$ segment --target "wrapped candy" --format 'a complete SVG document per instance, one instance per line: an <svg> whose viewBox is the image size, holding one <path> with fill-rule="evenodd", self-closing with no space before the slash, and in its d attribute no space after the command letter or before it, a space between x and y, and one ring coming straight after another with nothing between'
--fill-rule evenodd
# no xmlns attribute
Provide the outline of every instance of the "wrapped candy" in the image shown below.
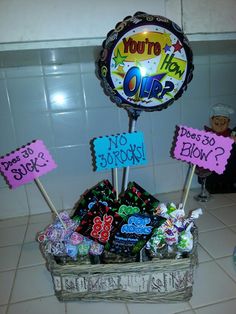
<svg viewBox="0 0 236 314"><path fill-rule="evenodd" d="M64 243L59 241L60 242L47 242L45 246L45 251L55 256L61 256L66 254L65 245Z"/></svg>
<svg viewBox="0 0 236 314"><path fill-rule="evenodd" d="M90 189L85 191L74 207L74 212L72 216L72 219L76 221L80 222L82 219L88 212L94 204L100 202L110 208L110 210L116 209L115 203L116 204L117 203L116 198L116 193L112 185L109 181L110 180L103 180Z"/></svg>
<svg viewBox="0 0 236 314"><path fill-rule="evenodd" d="M70 257L75 260L77 259L78 251L78 246L70 244L71 243L66 243L65 246L65 250L67 255Z"/></svg>
<svg viewBox="0 0 236 314"><path fill-rule="evenodd" d="M37 241L40 243L46 242L47 238L47 237L44 231L40 232L39 232L37 236Z"/></svg>
<svg viewBox="0 0 236 314"><path fill-rule="evenodd" d="M188 218L191 220L193 220L199 218L200 215L202 215L202 209L201 208L197 208L199 209L192 210L190 213Z"/></svg>
<svg viewBox="0 0 236 314"><path fill-rule="evenodd" d="M181 209L181 203L178 209L174 203L168 203L167 205L163 203L160 203L156 209L155 207L154 214L154 215L158 215L168 219L170 218L174 218L179 219L185 216L185 213L183 209Z"/></svg>
<svg viewBox="0 0 236 314"><path fill-rule="evenodd" d="M120 196L120 204L125 205L132 208L138 209L138 211L130 213L129 214L129 215L137 213L143 214L147 213L149 214L153 214L154 209L158 206L159 202L159 200L157 199L148 192L145 190L135 182L129 182L128 186L124 193ZM123 213L124 215L124 210Z"/></svg>
<svg viewBox="0 0 236 314"><path fill-rule="evenodd" d="M165 223L160 227L165 235L165 241L169 247L177 243L178 241L178 234L179 236L178 230L175 226L171 220L167 220L166 223Z"/></svg>
<svg viewBox="0 0 236 314"><path fill-rule="evenodd" d="M158 250L162 249L165 245L165 236L164 231L159 228L155 228L157 229L154 229L151 239L147 242L146 248L154 253L154 255L157 255L158 251Z"/></svg>
<svg viewBox="0 0 236 314"><path fill-rule="evenodd" d="M97 255L101 255L103 251L103 246L97 243L77 232L75 230L78 226L77 222L73 221L69 216L67 212L62 212L59 214L66 227L66 230L58 218L43 231L38 233L38 241L43 244L46 252L54 256L57 263L64 264L67 262L69 256L72 260L76 260L81 256L80 260L87 256L89 261L89 254Z"/></svg>
<svg viewBox="0 0 236 314"><path fill-rule="evenodd" d="M171 247L177 244L178 240L179 232L170 219L169 219L160 226L160 227L155 229L155 233L154 231L151 238L149 241L150 250L151 250L153 255L156 256L163 247L166 246L167 251L172 251Z"/></svg>
<svg viewBox="0 0 236 314"><path fill-rule="evenodd" d="M84 239L84 237L80 234L76 232L73 232L70 236L69 238L69 242L73 245L77 245L82 243Z"/></svg>
<svg viewBox="0 0 236 314"><path fill-rule="evenodd" d="M85 237L84 238L82 242L83 243L78 244L78 255L83 256L85 256L89 254L89 252L91 245L93 241L92 240Z"/></svg>
<svg viewBox="0 0 236 314"><path fill-rule="evenodd" d="M41 242L46 241L50 241L54 242L63 241L68 238L69 238L78 225L77 223L70 218L68 213L64 211L64 212L59 213L59 215L66 227L65 229L58 217L57 217L54 222L47 227L44 231L39 233L38 236L38 241Z"/></svg>
<svg viewBox="0 0 236 314"><path fill-rule="evenodd" d="M159 205L159 201L135 182L129 182L128 186L124 193L120 197L119 201L120 205L118 209L118 214L123 220L113 237L111 236L106 248L110 253L119 255L126 258L137 255L144 246L151 236L153 229L160 226L163 222L164 218L157 215L153 215L154 209Z"/></svg>
<svg viewBox="0 0 236 314"><path fill-rule="evenodd" d="M113 253L128 257L129 256L139 253L141 249L145 246L146 242L151 238L152 232L155 227L160 226L164 219L158 216L149 215L147 214L137 214L129 216L127 221L123 221L123 222L119 229L109 243L108 250Z"/></svg>
<svg viewBox="0 0 236 314"><path fill-rule="evenodd" d="M163 247L166 246L166 257L175 255L176 257L180 257L184 253L188 253L192 251L193 247L193 236L192 231L194 227L194 220L198 218L202 213L202 209L198 208L190 212L188 216L186 216L181 204L177 208L174 203L170 203L166 205L162 203L156 209L154 213L156 215L161 215L167 219L159 228L155 229L150 240L147 242L146 248L150 251L152 256L158 256L162 255Z"/></svg>
<svg viewBox="0 0 236 314"><path fill-rule="evenodd" d="M76 229L77 232L82 234L103 245L107 243L111 237L113 237L123 220L121 216L104 204L100 202L98 202L93 204L93 205L87 213L82 219L79 226Z"/></svg>
<svg viewBox="0 0 236 314"><path fill-rule="evenodd" d="M103 253L104 249L104 246L99 243L93 241L91 245L89 250L89 254L99 256Z"/></svg>
<svg viewBox="0 0 236 314"><path fill-rule="evenodd" d="M193 223L190 223L186 229L180 233L180 237L178 243L177 242L177 247L180 252L191 252L191 251L193 247L193 236L191 232L191 228L193 227Z"/></svg>
<svg viewBox="0 0 236 314"><path fill-rule="evenodd" d="M55 256L62 256L66 255L75 257L75 253L72 253L72 251L75 252L75 248L72 247L76 238L78 242L78 235L76 235L74 231L78 224L70 218L68 213L65 211L58 214L66 227L63 226L59 218L57 217L54 222L47 227L44 231L38 234L38 240L40 243L44 243L46 252Z"/></svg>

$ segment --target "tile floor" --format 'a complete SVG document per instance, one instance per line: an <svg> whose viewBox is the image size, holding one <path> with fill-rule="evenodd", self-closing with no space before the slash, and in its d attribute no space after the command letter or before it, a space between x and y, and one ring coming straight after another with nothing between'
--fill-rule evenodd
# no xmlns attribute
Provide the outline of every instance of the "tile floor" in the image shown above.
<svg viewBox="0 0 236 314"><path fill-rule="evenodd" d="M83 314L103 313L124 314L152 314L159 313L169 314L173 313L192 314L236 314L236 268L233 262L233 250L236 245L236 194L215 195L208 203L197 203L193 197L199 191L191 190L185 207L191 209L201 207L204 213L197 221L199 229L199 266L195 272L195 280L193 288L193 296L189 302L185 302L165 304L150 304L90 302L72 302L62 303L58 302L55 296L50 274L47 270L35 239L36 232L44 229L51 219L51 214L43 214L0 221L0 314L70 314L74 313ZM162 202L171 201L178 203L180 199L179 193L169 193L158 196Z"/></svg>

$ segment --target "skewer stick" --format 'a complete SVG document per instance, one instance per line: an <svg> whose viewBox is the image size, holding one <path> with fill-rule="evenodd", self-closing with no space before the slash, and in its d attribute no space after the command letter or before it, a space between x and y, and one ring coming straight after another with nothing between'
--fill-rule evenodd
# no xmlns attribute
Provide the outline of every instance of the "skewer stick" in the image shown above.
<svg viewBox="0 0 236 314"><path fill-rule="evenodd" d="M36 184L36 185L44 198L47 204L52 211L53 212L56 214L64 228L67 229L64 223L59 215L59 214L51 200L48 195L42 184L38 178L35 178L34 181Z"/></svg>
<svg viewBox="0 0 236 314"><path fill-rule="evenodd" d="M192 165L192 169L190 174L189 177L188 181L187 186L184 197L182 208L184 211L186 203L189 192L193 177L195 171L196 165Z"/></svg>
<svg viewBox="0 0 236 314"><path fill-rule="evenodd" d="M116 193L116 200L118 200L119 193L118 182L118 170L117 168L113 168L113 176L114 182Z"/></svg>
<svg viewBox="0 0 236 314"><path fill-rule="evenodd" d="M127 189L129 177L129 172L130 168L129 166L125 168L124 169L124 184L123 191L125 191ZM131 122L130 133L135 132L136 126L136 122L137 120L132 117L131 118Z"/></svg>

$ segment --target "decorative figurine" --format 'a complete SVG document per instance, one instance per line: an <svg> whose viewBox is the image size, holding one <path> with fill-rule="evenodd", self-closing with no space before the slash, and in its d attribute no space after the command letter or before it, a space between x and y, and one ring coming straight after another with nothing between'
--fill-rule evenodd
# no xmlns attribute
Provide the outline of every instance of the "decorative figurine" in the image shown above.
<svg viewBox="0 0 236 314"><path fill-rule="evenodd" d="M207 198L207 191L212 194L221 193L232 193L236 192L236 127L232 130L229 125L230 125L230 116L235 112L230 106L220 103L214 105L211 109L210 119L210 123L211 127L205 126L205 130L226 137L231 137L234 141L229 159L224 172L222 174L218 174L214 172L200 168L196 169L196 173L198 176L198 182L206 189L205 194L205 198Z"/></svg>

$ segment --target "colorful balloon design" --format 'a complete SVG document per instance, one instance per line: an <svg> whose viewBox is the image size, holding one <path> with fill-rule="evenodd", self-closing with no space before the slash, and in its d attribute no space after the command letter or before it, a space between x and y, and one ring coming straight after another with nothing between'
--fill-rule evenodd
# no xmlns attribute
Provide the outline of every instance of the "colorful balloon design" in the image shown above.
<svg viewBox="0 0 236 314"><path fill-rule="evenodd" d="M192 78L193 67L192 60L193 56L188 40L179 26L167 18L160 16L156 16L140 12L138 12L132 17L128 17L116 25L115 29L109 32L103 43L103 48L97 63L97 71L105 92L118 106L140 110L150 111L161 110L166 108L182 95Z"/></svg>

